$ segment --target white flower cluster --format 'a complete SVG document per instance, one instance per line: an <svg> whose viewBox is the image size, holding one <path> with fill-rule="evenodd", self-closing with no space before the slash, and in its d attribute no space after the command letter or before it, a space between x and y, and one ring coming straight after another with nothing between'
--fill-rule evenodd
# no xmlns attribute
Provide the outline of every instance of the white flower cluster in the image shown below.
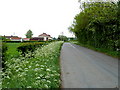
<svg viewBox="0 0 120 90"><path fill-rule="evenodd" d="M63 42L61 41L56 41L58 42L53 42L48 44L48 45L41 47L43 48L39 48L33 53L34 55L34 59L33 57L31 58L27 56L30 56L28 53L26 57L24 57L20 56L20 57L16 59L17 58L13 58L10 60L6 61L6 64L8 68L6 70L2 75L3 75L2 83L2 87L5 88L59 88L60 82L60 74L59 61L60 49Z"/></svg>

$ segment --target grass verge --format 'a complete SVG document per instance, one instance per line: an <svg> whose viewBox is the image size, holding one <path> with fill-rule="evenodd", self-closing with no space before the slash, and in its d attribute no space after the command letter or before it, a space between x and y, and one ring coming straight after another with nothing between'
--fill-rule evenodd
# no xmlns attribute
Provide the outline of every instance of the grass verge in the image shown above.
<svg viewBox="0 0 120 90"><path fill-rule="evenodd" d="M106 54L107 55L111 56L115 58L119 58L118 51L112 51L101 48L96 48L88 45L84 45L80 43L77 41L71 41L71 43L85 47L99 52L102 53Z"/></svg>
<svg viewBox="0 0 120 90"><path fill-rule="evenodd" d="M62 41L57 41L59 42L53 42L48 44L48 45L41 47L43 48L39 48L33 53L31 54L34 54L34 57L29 57L31 53L27 54L26 55L25 57L13 58L9 60L6 61L6 64L8 68L6 69L5 73L2 73L3 78L2 79L2 88L59 88L60 86L60 68L59 63L60 49L63 43Z"/></svg>

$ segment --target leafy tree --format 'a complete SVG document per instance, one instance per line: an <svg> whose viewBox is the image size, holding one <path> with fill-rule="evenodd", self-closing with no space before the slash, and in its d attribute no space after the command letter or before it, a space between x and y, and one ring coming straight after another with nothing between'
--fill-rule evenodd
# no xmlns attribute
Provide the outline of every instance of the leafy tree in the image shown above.
<svg viewBox="0 0 120 90"><path fill-rule="evenodd" d="M58 39L54 37L53 40L57 40Z"/></svg>
<svg viewBox="0 0 120 90"><path fill-rule="evenodd" d="M118 46L117 45L120 32L120 31L117 27L120 25L118 24L119 20L117 18L117 14L119 10L117 3L111 2L90 2L86 3L84 2L81 7L82 9L80 13L76 15L73 21L73 23L68 29L75 34L75 35L78 39L80 43L85 44L96 47L97 48L104 48L112 50L116 50Z"/></svg>
<svg viewBox="0 0 120 90"><path fill-rule="evenodd" d="M32 38L33 34L31 30L28 30L26 34L26 38Z"/></svg>
<svg viewBox="0 0 120 90"><path fill-rule="evenodd" d="M67 37L63 35L59 35L58 38L58 40L67 41L69 39Z"/></svg>

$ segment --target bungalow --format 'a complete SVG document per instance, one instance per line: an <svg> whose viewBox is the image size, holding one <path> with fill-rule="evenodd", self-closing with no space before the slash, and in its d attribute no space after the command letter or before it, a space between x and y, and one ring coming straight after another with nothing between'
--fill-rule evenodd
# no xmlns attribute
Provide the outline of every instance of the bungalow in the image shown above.
<svg viewBox="0 0 120 90"><path fill-rule="evenodd" d="M23 39L19 37L11 37L10 40L13 41L21 41L22 43Z"/></svg>
<svg viewBox="0 0 120 90"><path fill-rule="evenodd" d="M11 36L13 35L9 36L4 36L6 35L2 36L5 37L7 39L11 39L13 37L19 37L17 36Z"/></svg>
<svg viewBox="0 0 120 90"><path fill-rule="evenodd" d="M6 35L2 36L5 37L5 38L10 40L13 41L22 41L22 38L21 38L17 36L11 36L13 35L9 36L4 36Z"/></svg>
<svg viewBox="0 0 120 90"><path fill-rule="evenodd" d="M32 41L44 41L43 38L37 37L33 37L29 40Z"/></svg>
<svg viewBox="0 0 120 90"><path fill-rule="evenodd" d="M52 40L52 37L48 34L44 33L40 35L37 37L43 38L43 41L47 41Z"/></svg>
<svg viewBox="0 0 120 90"><path fill-rule="evenodd" d="M48 34L44 33L42 34L37 37L33 37L29 40L34 41L47 41L52 40L52 37Z"/></svg>
<svg viewBox="0 0 120 90"><path fill-rule="evenodd" d="M23 41L29 41L31 39L29 38L23 38Z"/></svg>

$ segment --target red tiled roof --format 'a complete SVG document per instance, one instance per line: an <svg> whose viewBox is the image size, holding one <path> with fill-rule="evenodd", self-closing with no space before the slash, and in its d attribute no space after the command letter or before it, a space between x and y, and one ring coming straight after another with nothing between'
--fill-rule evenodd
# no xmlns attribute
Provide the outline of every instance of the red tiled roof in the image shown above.
<svg viewBox="0 0 120 90"><path fill-rule="evenodd" d="M40 35L38 36L47 36L52 37L48 34L44 33Z"/></svg>
<svg viewBox="0 0 120 90"><path fill-rule="evenodd" d="M19 37L11 37L11 39L22 39Z"/></svg>

